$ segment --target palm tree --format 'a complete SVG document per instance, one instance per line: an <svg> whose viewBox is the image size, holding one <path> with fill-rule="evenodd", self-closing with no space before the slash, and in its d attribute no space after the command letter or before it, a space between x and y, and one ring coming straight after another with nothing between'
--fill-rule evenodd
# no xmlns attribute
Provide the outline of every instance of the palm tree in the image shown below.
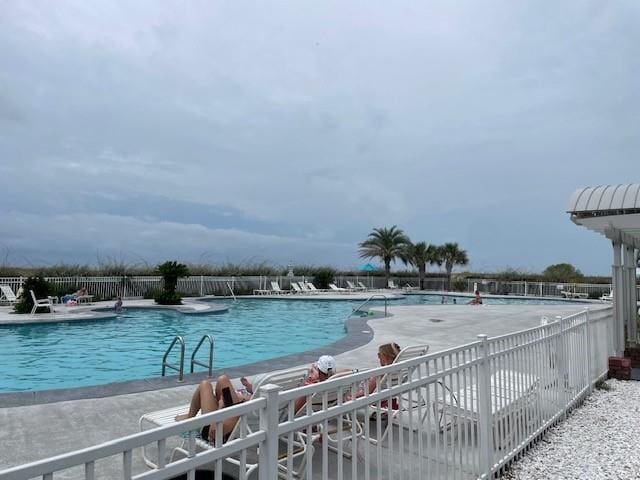
<svg viewBox="0 0 640 480"><path fill-rule="evenodd" d="M445 267L447 274L447 290L449 291L451 287L451 282L452 272L454 265L467 265L468 263L467 251L459 249L458 243L446 243L439 247L440 258Z"/></svg>
<svg viewBox="0 0 640 480"><path fill-rule="evenodd" d="M439 248L431 244L427 245L426 242L419 242L415 244L408 244L406 248L406 253L403 262L414 266L418 269L420 290L424 290L424 282L426 271L427 264L434 264L441 265L442 263L439 254Z"/></svg>
<svg viewBox="0 0 640 480"><path fill-rule="evenodd" d="M411 242L402 229L400 229L395 225L390 228L374 228L365 241L359 244L359 249L360 257L369 259L380 258L384 264L386 282L388 286L390 274L390 264L398 258L403 259L406 253L406 246Z"/></svg>

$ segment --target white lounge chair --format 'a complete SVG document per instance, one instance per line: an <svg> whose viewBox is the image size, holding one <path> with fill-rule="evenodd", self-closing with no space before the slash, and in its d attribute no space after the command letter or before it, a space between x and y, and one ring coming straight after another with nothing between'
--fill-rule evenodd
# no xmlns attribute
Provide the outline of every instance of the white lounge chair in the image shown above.
<svg viewBox="0 0 640 480"><path fill-rule="evenodd" d="M271 283L272 293L277 294L288 294L292 292L282 290L278 282L276 281L272 281Z"/></svg>
<svg viewBox="0 0 640 480"><path fill-rule="evenodd" d="M329 287L332 292L341 293L347 293L349 292L348 289L338 287L334 284L329 284Z"/></svg>
<svg viewBox="0 0 640 480"><path fill-rule="evenodd" d="M310 282L308 282L307 281L306 286L309 292L314 293L319 293L327 291L325 290L316 288L314 284Z"/></svg>
<svg viewBox="0 0 640 480"><path fill-rule="evenodd" d="M599 299L603 301L613 302L613 298L614 294L612 289L609 293L609 294L602 295Z"/></svg>
<svg viewBox="0 0 640 480"><path fill-rule="evenodd" d="M388 280L388 288L391 289L399 289L399 287L395 284L393 280Z"/></svg>
<svg viewBox="0 0 640 480"><path fill-rule="evenodd" d="M295 293L304 293L304 292L300 285L296 282L292 282L291 285L294 294Z"/></svg>
<svg viewBox="0 0 640 480"><path fill-rule="evenodd" d="M535 375L501 368L490 376L491 411L494 425L499 425L493 431L497 436L494 440L494 445L498 448L509 447L513 442L515 433L513 429L524 416L523 411L538 403L538 396L540 384L539 380ZM477 423L479 418L478 405L478 389L477 384L469 385L465 388L454 392L443 383L439 382L442 394L438 396L433 406L435 413L440 419L440 428L441 432L448 428L452 428L460 421L472 423Z"/></svg>
<svg viewBox="0 0 640 480"><path fill-rule="evenodd" d="M419 393L414 393L414 395L404 394L399 397L388 399L375 405L370 405L367 410L367 420L374 420L379 421L379 415L387 416L387 425L379 438L368 437L367 440L374 445L383 440L387 435L394 422L397 423L403 412L408 412L415 411L418 407L422 408L423 421L427 414L426 401ZM408 370L402 370L396 373L383 375L377 383L380 390L385 390L408 381L410 373ZM429 345L424 344L406 347L399 352L393 363L394 364L409 360L426 355L429 349Z"/></svg>
<svg viewBox="0 0 640 480"><path fill-rule="evenodd" d="M12 305L18 302L18 299L9 285L0 285L0 304L5 304Z"/></svg>
<svg viewBox="0 0 640 480"><path fill-rule="evenodd" d="M51 298L41 299L37 299L33 290L29 290L33 301L33 307L31 311L31 315L35 314L38 308L43 308L45 307L49 309L50 313L53 313L53 303Z"/></svg>
<svg viewBox="0 0 640 480"><path fill-rule="evenodd" d="M364 282L358 281L358 284L363 291L367 291L368 290L368 286L367 288L363 283Z"/></svg>
<svg viewBox="0 0 640 480"><path fill-rule="evenodd" d="M356 286L353 282L349 281L346 281L347 286L350 290L355 291L359 291L364 289L359 286Z"/></svg>
<svg viewBox="0 0 640 480"><path fill-rule="evenodd" d="M300 282L299 284L301 288L304 293L312 294L316 294L320 292L315 288L315 286L312 287L308 282Z"/></svg>
<svg viewBox="0 0 640 480"><path fill-rule="evenodd" d="M308 367L299 367L265 375L254 381L252 398L258 398L260 385L273 384L279 386L283 390L288 390L302 386L310 371ZM176 423L175 417L188 411L189 404L145 414L140 417L138 424L141 432L145 430L147 426L153 428ZM304 467L307 460L313 453L313 443L308 450L308 443L305 436L301 433L295 433L293 440L293 459L297 461L292 473L297 478ZM170 459L171 463L177 452L188 457L188 438L185 438L181 445L173 449ZM249 433L259 425L259 418L257 413L248 415L246 423ZM225 443L241 438L241 421L238 421ZM150 458L149 452L143 447L142 452L143 461L151 468L158 468L157 462ZM279 473L286 474L287 455L279 455ZM197 449L206 450L212 448L211 444L204 439L198 438L196 442ZM248 458L246 461L246 476L258 468L257 457L254 464ZM234 468L240 468L241 463L238 459L226 456L225 460ZM280 419L286 418L288 411L288 405L281 406ZM285 442L285 453L288 445Z"/></svg>

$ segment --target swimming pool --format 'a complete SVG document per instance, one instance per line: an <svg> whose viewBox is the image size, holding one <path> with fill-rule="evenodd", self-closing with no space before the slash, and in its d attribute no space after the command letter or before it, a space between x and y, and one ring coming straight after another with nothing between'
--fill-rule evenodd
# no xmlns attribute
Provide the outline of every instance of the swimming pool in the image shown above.
<svg viewBox="0 0 640 480"><path fill-rule="evenodd" d="M0 352L0 392L10 392L86 386L159 376L163 354L176 334L185 338L185 364L201 337L207 333L215 337L214 368L222 368L250 363L308 350L332 343L345 335L344 322L354 308L351 302L308 301L304 302L274 302L254 300L240 300L236 302L226 302L229 308L226 314L184 315L174 311L133 309L113 320L4 326L0 327L3 346ZM198 358L206 358L206 346L202 347Z"/></svg>
<svg viewBox="0 0 640 480"><path fill-rule="evenodd" d="M214 368L222 369L306 351L330 344L345 336L344 322L361 301L301 300L286 300L244 299L236 302L225 301L229 312L220 314L186 315L168 310L130 309L116 319L107 320L0 326L0 333L3 343L0 353L0 393L88 386L160 376L163 353L176 335L183 335L186 344L185 363L201 337L209 333L215 338ZM440 304L440 295L410 295L391 304ZM484 303L560 303L553 300L498 299L487 298ZM457 297L458 304L466 303L470 297ZM198 358L207 357L204 348ZM447 297L447 303L452 303L452 297ZM379 305L384 302L376 302L371 305Z"/></svg>

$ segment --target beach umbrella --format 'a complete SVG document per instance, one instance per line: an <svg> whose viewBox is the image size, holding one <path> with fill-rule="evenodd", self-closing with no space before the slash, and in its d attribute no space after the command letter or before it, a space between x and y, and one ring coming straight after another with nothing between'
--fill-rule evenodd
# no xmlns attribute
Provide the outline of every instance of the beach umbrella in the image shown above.
<svg viewBox="0 0 640 480"><path fill-rule="evenodd" d="M370 263L368 263L360 267L360 271L367 272L367 276L368 280L369 288L372 288L370 273L378 270L378 268L374 265Z"/></svg>

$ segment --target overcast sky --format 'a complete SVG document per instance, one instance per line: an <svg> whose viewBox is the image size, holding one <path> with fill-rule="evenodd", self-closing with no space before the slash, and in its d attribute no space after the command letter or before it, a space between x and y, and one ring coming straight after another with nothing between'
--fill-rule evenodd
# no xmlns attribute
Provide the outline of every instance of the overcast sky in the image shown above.
<svg viewBox="0 0 640 480"><path fill-rule="evenodd" d="M578 187L640 181L640 4L637 0L545 2L533 1L250 1L131 2L69 1L0 1L0 261L14 264L95 263L99 257L151 263L172 258L190 262L251 262L325 264L348 268L361 266L356 247L374 227L398 225L414 240L439 244L456 240L468 253L473 271L509 268L539 271L551 263L572 262L585 273L608 274L611 262L610 244L603 238L571 223L565 211L570 194Z"/></svg>

